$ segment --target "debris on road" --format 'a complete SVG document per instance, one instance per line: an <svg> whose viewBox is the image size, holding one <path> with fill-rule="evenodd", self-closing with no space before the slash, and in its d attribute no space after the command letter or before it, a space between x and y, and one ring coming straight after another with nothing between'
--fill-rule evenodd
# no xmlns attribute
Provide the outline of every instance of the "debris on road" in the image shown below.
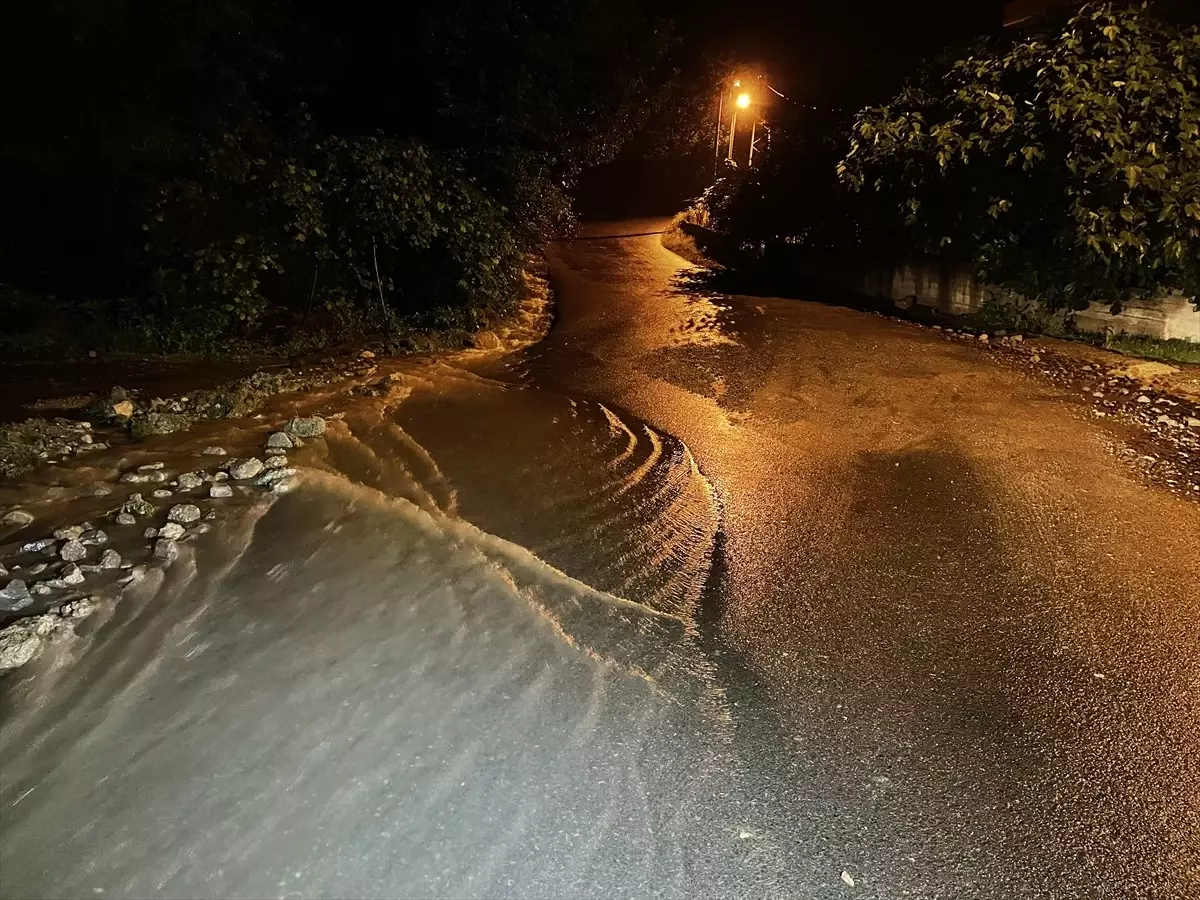
<svg viewBox="0 0 1200 900"><path fill-rule="evenodd" d="M1110 448L1114 455L1133 465L1141 476L1180 495L1200 501L1200 401L1187 394L1170 394L1165 379L1182 371L1179 367L1152 361L1135 361L1123 366L1084 361L1080 354L1096 351L1066 343L1061 352L1050 349L1042 341L1031 347L1011 336L990 343L986 351L998 362L1023 368L1031 375L1063 389L1067 398L1078 398L1089 406L1089 414L1117 432ZM973 332L948 328L935 329L949 340L976 340Z"/></svg>

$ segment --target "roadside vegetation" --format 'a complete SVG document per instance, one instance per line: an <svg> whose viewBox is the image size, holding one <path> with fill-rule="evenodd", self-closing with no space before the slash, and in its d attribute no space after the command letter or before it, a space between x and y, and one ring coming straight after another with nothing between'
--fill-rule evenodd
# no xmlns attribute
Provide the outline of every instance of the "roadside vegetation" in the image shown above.
<svg viewBox="0 0 1200 900"><path fill-rule="evenodd" d="M637 3L592 0L567 7L541 0L518 0L503 7L472 0L373 11L369 17L343 5L239 0L177 4L67 0L31 7L20 45L7 61L27 73L7 110L0 181L7 208L0 229L0 349L7 357L105 352L186 354L293 353L372 336L418 343L432 334L470 332L507 311L518 294L525 255L572 226L570 188L583 168L608 160L672 97L674 42L667 22L642 13Z"/></svg>
<svg viewBox="0 0 1200 900"><path fill-rule="evenodd" d="M1116 313L1126 303L1183 295L1200 305L1200 28L1149 5L1095 3L1032 34L994 36L930 65L888 103L862 110L852 118L784 107L772 131L772 143L754 169L734 172L715 185L700 201L710 225L728 238L740 265L781 281L850 265L925 262L970 268L1000 296L974 316L977 326L1074 336L1070 313L1102 300ZM1185 342L1108 336L1110 347L1187 361L1193 352Z"/></svg>

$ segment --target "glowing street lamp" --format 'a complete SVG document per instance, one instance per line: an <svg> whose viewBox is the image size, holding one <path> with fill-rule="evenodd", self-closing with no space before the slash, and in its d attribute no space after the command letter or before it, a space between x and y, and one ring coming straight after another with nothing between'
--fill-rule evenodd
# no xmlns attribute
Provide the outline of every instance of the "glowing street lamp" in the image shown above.
<svg viewBox="0 0 1200 900"><path fill-rule="evenodd" d="M714 167L714 176L718 175L718 162L724 149L724 155L731 162L734 158L735 143L739 111L745 111L752 116L751 123L749 163L753 162L756 136L757 114L751 111L757 109L754 89L748 90L742 86L747 82L742 76L732 80L732 89L724 86L718 95ZM730 103L730 116L727 136L723 134L723 122L726 102ZM762 81L762 76L758 76L758 80Z"/></svg>
<svg viewBox="0 0 1200 900"><path fill-rule="evenodd" d="M751 95L747 92L741 92L736 97L734 101L734 107L731 118L728 143L727 158L733 160L735 135L737 124L737 115L738 109L747 109L751 106L752 100ZM736 84L740 86L740 79Z"/></svg>

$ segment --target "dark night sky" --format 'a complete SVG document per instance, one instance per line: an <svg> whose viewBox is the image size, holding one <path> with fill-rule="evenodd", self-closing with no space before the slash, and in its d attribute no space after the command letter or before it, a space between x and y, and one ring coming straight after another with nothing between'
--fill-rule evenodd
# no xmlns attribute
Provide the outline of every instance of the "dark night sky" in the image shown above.
<svg viewBox="0 0 1200 900"><path fill-rule="evenodd" d="M681 9L679 3L663 7L663 13L673 18L692 52L761 68L775 87L800 103L851 110L888 99L924 59L983 34L1000 30L1003 0L775 0L738 4L723 0L703 0ZM584 217L601 217L667 213L704 187L704 176L678 160L648 162L639 158L641 148L635 146L618 161L585 174L580 185L577 204Z"/></svg>
<svg viewBox="0 0 1200 900"><path fill-rule="evenodd" d="M691 30L705 49L749 63L761 63L778 87L797 99L814 104L855 106L884 99L923 58L936 54L943 48L998 29L1004 0L800 0L738 4L706 2L693 7L680 25Z"/></svg>

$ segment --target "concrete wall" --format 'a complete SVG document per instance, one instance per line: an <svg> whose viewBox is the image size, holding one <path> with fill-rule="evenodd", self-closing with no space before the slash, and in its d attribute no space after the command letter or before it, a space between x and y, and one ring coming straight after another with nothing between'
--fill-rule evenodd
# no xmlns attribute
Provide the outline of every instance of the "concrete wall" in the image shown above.
<svg viewBox="0 0 1200 900"><path fill-rule="evenodd" d="M889 299L902 304L908 300L952 314L962 314L977 311L990 294L989 288L977 280L969 270L944 266L905 264L892 268Z"/></svg>
<svg viewBox="0 0 1200 900"><path fill-rule="evenodd" d="M901 308L907 309L916 304L933 308L950 315L962 315L977 311L992 294L995 288L976 278L969 268L927 263L908 263L891 266L855 265L823 268L814 272L810 263L796 261L796 273L817 276L824 281L872 298L882 298ZM1178 339L1200 342L1200 313L1190 301L1179 295L1153 302L1130 302L1117 317L1110 314L1108 304L1097 302L1075 314L1076 325L1083 331L1126 333L1165 339ZM712 258L737 257L740 251L730 246L728 237L711 230L708 209L698 202L685 211L680 218L682 227L697 240L697 245ZM776 252L782 251L786 255L786 248L777 247Z"/></svg>
<svg viewBox="0 0 1200 900"><path fill-rule="evenodd" d="M1156 303L1132 302L1126 305L1119 316L1111 316L1107 305L1093 302L1087 310L1079 311L1075 317L1076 324L1083 331L1102 331L1109 330L1166 339L1178 339L1200 342L1200 314L1189 300L1182 297L1170 297Z"/></svg>
<svg viewBox="0 0 1200 900"><path fill-rule="evenodd" d="M979 281L969 270L929 264L904 264L899 266L858 273L854 278L854 287L869 295L883 297L904 309L914 303L955 315L975 312L991 295L993 288ZM1159 301L1136 301L1126 304L1119 315L1111 316L1109 304L1097 302L1075 314L1075 324L1083 331L1126 333L1165 339L1178 339L1200 342L1200 313L1190 301L1181 296L1172 296Z"/></svg>

